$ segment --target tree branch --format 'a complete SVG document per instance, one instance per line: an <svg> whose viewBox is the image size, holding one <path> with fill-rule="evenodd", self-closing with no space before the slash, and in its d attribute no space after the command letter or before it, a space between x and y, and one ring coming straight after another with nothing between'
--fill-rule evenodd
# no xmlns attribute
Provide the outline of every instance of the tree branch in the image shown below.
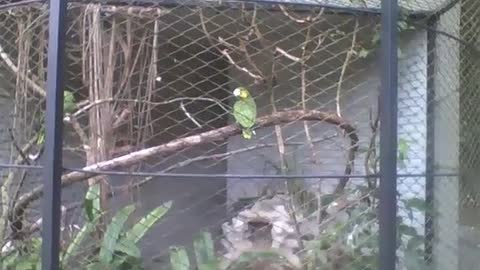
<svg viewBox="0 0 480 270"><path fill-rule="evenodd" d="M62 178L62 188L75 183L83 181L93 176L100 174L99 170L109 170L120 167L124 167L132 165L156 155L167 155L187 148L204 144L216 141L223 141L230 137L241 133L241 129L236 125L229 125L224 127L205 132L199 134L173 140L167 143L133 152L129 154L87 166L82 169L82 171L93 171L90 173L77 171L64 174ZM271 115L261 117L257 119L257 128L263 128L298 121L322 121L337 126L346 132L351 141L350 156L354 157L355 153L358 148L358 137L355 129L349 122L342 118L337 116L335 112L312 111L296 110L288 110L275 113ZM15 213L20 213L32 202L43 196L43 185L40 185L29 192L21 196L18 201L14 210Z"/></svg>

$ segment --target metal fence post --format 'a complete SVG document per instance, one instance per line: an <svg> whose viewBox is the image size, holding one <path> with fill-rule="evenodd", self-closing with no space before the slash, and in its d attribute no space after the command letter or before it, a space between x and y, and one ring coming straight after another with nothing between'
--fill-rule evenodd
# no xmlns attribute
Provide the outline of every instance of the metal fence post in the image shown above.
<svg viewBox="0 0 480 270"><path fill-rule="evenodd" d="M62 134L63 124L63 91L65 32L65 19L67 0L50 0L49 13L49 31L47 81L46 123L45 161L44 166L44 182L42 240L42 270L55 270L59 269L60 234L61 202L62 151L62 144L63 138Z"/></svg>
<svg viewBox="0 0 480 270"><path fill-rule="evenodd" d="M398 65L397 54L398 38L397 34L398 4L397 0L383 0L382 4L381 25L382 23L381 38L382 60L382 83L380 111L380 148L380 171L381 175L380 182L379 223L379 269L384 270L394 270L396 263L396 241L397 191L397 107Z"/></svg>

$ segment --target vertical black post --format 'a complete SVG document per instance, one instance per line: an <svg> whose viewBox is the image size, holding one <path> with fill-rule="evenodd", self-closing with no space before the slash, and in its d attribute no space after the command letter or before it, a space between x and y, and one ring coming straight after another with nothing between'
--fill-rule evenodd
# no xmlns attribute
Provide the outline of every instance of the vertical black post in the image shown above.
<svg viewBox="0 0 480 270"><path fill-rule="evenodd" d="M435 60L436 38L436 32L428 30L427 33L427 108L426 153L426 175L425 179L426 183L425 188L425 198L427 207L432 207L434 203L434 173L435 151L435 121L434 112L435 90L434 80L435 72ZM433 261L434 218L434 217L428 210L425 214L425 260L428 265ZM438 16L433 16L427 21L427 26L431 29L435 29L438 21Z"/></svg>
<svg viewBox="0 0 480 270"><path fill-rule="evenodd" d="M381 102L380 107L380 171L381 176L380 181L379 224L379 269L384 270L395 270L396 260L396 247L397 193L397 129L398 63L397 55L398 37L397 33L398 5L397 0L383 0L382 4L381 25L382 23L381 38L382 60L382 87L380 95Z"/></svg>
<svg viewBox="0 0 480 270"><path fill-rule="evenodd" d="M42 238L42 270L59 270L60 233L61 205L62 150L63 137L62 135L63 123L63 92L65 27L65 19L67 0L50 0L49 15L49 31L48 54L47 81L46 122L45 161L44 166L44 182Z"/></svg>

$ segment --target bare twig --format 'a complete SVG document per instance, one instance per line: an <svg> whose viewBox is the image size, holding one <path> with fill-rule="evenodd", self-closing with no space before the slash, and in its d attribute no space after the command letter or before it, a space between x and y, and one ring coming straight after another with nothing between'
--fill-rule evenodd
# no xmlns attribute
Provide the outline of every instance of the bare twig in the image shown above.
<svg viewBox="0 0 480 270"><path fill-rule="evenodd" d="M138 99L123 99L121 98L117 99L113 98L103 99L98 99L94 101L89 103L72 114L72 116L76 117L81 114L89 110L93 107L104 103L117 102L124 102L143 103L147 103L151 105L165 105L185 101L207 101L215 103L225 111L225 112L230 113L230 112L219 100L211 98L199 97L181 97L175 98L169 100L158 102L149 102L144 100Z"/></svg>
<svg viewBox="0 0 480 270"><path fill-rule="evenodd" d="M67 122L71 123L72 126L75 131L79 137L81 141L83 147L85 151L88 151L89 149L89 140L87 135L81 127L77 120L75 116L67 116L64 121Z"/></svg>
<svg viewBox="0 0 480 270"><path fill-rule="evenodd" d="M293 55L288 53L284 50L281 48L277 47L276 46L275 51L279 53L285 57L295 62L301 63L300 62L302 61L300 57L293 56Z"/></svg>
<svg viewBox="0 0 480 270"><path fill-rule="evenodd" d="M239 70L244 72L254 79L257 80L263 80L263 77L252 72L246 68L241 66L234 61L227 49L222 49L224 50L221 50L222 55L224 55L229 61L229 62Z"/></svg>
<svg viewBox="0 0 480 270"><path fill-rule="evenodd" d="M230 63L239 70L245 73L251 77L257 82L260 82L264 80L264 78L258 68L253 62L248 53L245 46L244 47L240 46L240 47L231 44L222 38L220 37L217 39L213 38L207 28L204 15L202 10L200 7L199 13L201 26L204 33L207 38L213 47L215 47L223 56L227 58ZM231 52L228 50L235 50L243 52L246 56L247 60L252 66L259 74L254 73L247 68L240 65L231 57ZM220 49L216 43L217 42L225 46L229 49Z"/></svg>
<svg viewBox="0 0 480 270"><path fill-rule="evenodd" d="M335 102L336 100L336 108L338 116L341 116L340 100L342 84L344 79L345 73L347 68L350 63L351 56L354 54L356 42L357 33L359 25L359 23L358 18L355 18L355 27L354 27L352 39L351 46L346 55L341 71L340 76L338 80L337 86L336 97Z"/></svg>
<svg viewBox="0 0 480 270"><path fill-rule="evenodd" d="M40 218L34 222L28 229L25 233L27 235L29 235L38 231L42 228L43 220L44 219ZM83 203L77 202L78 203L73 203L69 205L66 206L62 205L61 208L61 219L63 220L65 217L66 213L83 205Z"/></svg>
<svg viewBox="0 0 480 270"><path fill-rule="evenodd" d="M275 125L275 131L278 148L279 157L280 161L280 166L282 174L286 174L287 169L286 165L285 156L285 143L280 125ZM275 87L273 83L274 77L275 77L276 59L274 56L272 62L270 78L269 82L268 89L270 89L270 101L272 108L272 113L277 113L277 108L275 102Z"/></svg>
<svg viewBox="0 0 480 270"><path fill-rule="evenodd" d="M24 176L25 174L22 175L15 191L9 190L13 180L14 180L15 174L13 170L10 171L0 187L1 198L2 208L2 212L0 218L0 241L3 241L6 229L8 216L13 208L19 193L20 188L23 183ZM28 152L31 147L35 144L36 138L34 137L20 149L19 153L23 153ZM19 164L29 160L23 155L18 155L13 164ZM13 197L9 195L13 193Z"/></svg>
<svg viewBox="0 0 480 270"><path fill-rule="evenodd" d="M376 168L376 142L378 131L379 118L379 114L377 112L374 119L372 110L371 108L369 113L371 134L368 149L365 158L364 162L365 172L368 175L372 175L377 173ZM376 178L371 177L367 177L367 184L370 190L376 188ZM371 163L373 158L373 164Z"/></svg>
<svg viewBox="0 0 480 270"><path fill-rule="evenodd" d="M306 72L307 51L307 47L310 42L311 32L311 24L307 29L306 38L302 47L301 62L300 60L301 69L300 73L301 85L301 101L303 110L307 110L306 103L306 93L307 91ZM306 121L303 122L305 134L310 151L313 163L318 163L313 143L312 142L312 138L308 124Z"/></svg>
<svg viewBox="0 0 480 270"><path fill-rule="evenodd" d="M254 68L256 74L260 74L258 76L263 79L265 78L265 76L254 62L250 54L247 49L246 42L245 40L241 39L239 39L240 48L244 53L247 61L252 68Z"/></svg>
<svg viewBox="0 0 480 270"><path fill-rule="evenodd" d="M202 126L187 110L184 105L183 101L180 102L180 107L184 113L187 117L188 118L199 128L203 127Z"/></svg>
<svg viewBox="0 0 480 270"><path fill-rule="evenodd" d="M284 5L279 5L280 9L284 15L294 22L301 24L311 23L317 21L323 14L324 10L322 7L321 9L318 14L317 14L313 17L310 15L304 18L298 18L293 15L286 9Z"/></svg>
<svg viewBox="0 0 480 270"><path fill-rule="evenodd" d="M11 141L14 147L20 156L23 161L24 162L29 165L30 165L30 163L29 159L26 154L24 150L19 146L11 128L8 128L10 139L11 137ZM30 146L32 145L28 145L28 148L32 147Z"/></svg>
<svg viewBox="0 0 480 270"><path fill-rule="evenodd" d="M344 78L345 73L347 68L350 63L351 56L353 56L356 43L356 39L359 23L357 18L355 18L355 26L352 39L351 46L349 50L346 55L344 63L343 62L341 73L338 81L336 95L336 111L338 116L341 117L341 110L340 103L341 89ZM344 175L350 175L352 172L354 164L354 155L352 151L348 151L347 154L346 166L344 171ZM342 193L349 179L348 177L342 177L339 182L339 183L335 189L335 193ZM350 149L353 147L358 147L350 144Z"/></svg>

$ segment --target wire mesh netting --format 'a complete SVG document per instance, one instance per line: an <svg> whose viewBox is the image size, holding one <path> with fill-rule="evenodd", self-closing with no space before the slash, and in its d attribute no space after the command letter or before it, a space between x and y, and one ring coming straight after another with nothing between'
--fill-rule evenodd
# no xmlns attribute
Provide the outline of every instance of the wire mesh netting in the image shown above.
<svg viewBox="0 0 480 270"><path fill-rule="evenodd" d="M68 1L65 64L62 214L60 263L63 269L356 269L378 269L378 232L379 122L379 98L382 69L380 51L380 1L337 1L306 2L196 1L112 1L108 2ZM398 67L398 172L397 269L474 269L480 242L476 175L478 164L477 126L480 20L480 4L473 0L400 1ZM38 208L42 198L40 167L44 159L46 80L49 12L48 5L40 1L16 2L0 1L0 69L1 149L2 175L0 231L2 269L39 269L42 218Z"/></svg>

